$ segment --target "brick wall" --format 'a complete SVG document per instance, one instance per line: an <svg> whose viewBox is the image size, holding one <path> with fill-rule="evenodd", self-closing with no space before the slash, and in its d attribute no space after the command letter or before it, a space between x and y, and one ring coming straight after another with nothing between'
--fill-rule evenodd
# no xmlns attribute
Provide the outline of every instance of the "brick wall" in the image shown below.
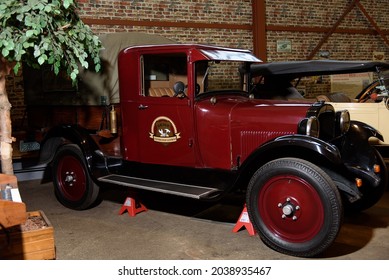
<svg viewBox="0 0 389 280"><path fill-rule="evenodd" d="M351 1L341 0L315 1L309 0L268 0L266 3L266 24L271 26L272 31L267 31L267 52L269 61L284 60L290 59L295 60L306 59L321 40L325 34L342 16ZM319 50L324 51L328 51L330 55L329 59L360 60L372 60L374 52L384 52L387 61L389 58L389 48L381 37L374 32L374 28L367 18L362 12L360 8L356 6L346 15L337 28L346 33L333 33ZM385 33L388 40L389 12L389 3L385 0L359 0L366 12ZM290 41L292 48L292 52L277 52L277 43L283 40ZM313 59L320 58L316 54Z"/></svg>
<svg viewBox="0 0 389 280"><path fill-rule="evenodd" d="M122 19L140 20L185 22L208 23L244 23L251 24L251 0L230 1L216 0L194 0L188 1L170 0L166 1L156 0L134 0L130 1L102 0L78 0L80 8L80 13L81 17L86 18L90 17L97 18Z"/></svg>
<svg viewBox="0 0 389 280"><path fill-rule="evenodd" d="M245 30L222 28L198 28L195 24L215 24L220 25L224 24L245 25L251 25L252 17L251 4L250 0L231 1L213 0L171 1L151 0L118 1L108 0L79 0L80 12L80 16L84 19L101 19L137 21L140 26L128 25L101 25L91 24L92 29L98 33L105 33L131 31L144 32L161 35L182 43L197 43L214 44L223 46L245 48L252 48L252 35L251 30ZM161 25L163 23L173 23L191 23L185 27L180 27ZM144 26L148 23L152 22L151 26Z"/></svg>
<svg viewBox="0 0 389 280"><path fill-rule="evenodd" d="M168 0L78 0L81 18L93 22L90 26L97 34L115 32L133 31L144 32L161 35L182 43L201 43L249 49L253 48L251 27L252 21L252 1L258 0L237 0L233 1L213 0L192 0L188 1ZM322 39L325 33L337 20L343 14L350 0L330 0L326 1L308 0L266 0L266 25L267 55L268 61L285 60L298 60L305 59ZM383 52L389 61L389 48L378 35L370 31L375 30L360 10L354 7L338 27L348 32L332 34L319 50L329 52L331 59L372 59L373 52ZM389 28L389 6L387 0L360 0L367 13L387 35ZM19 77L10 77L8 92L13 106L12 115L14 128L22 124L24 114L23 93ZM291 51L277 51L277 43L283 42L290 42ZM116 21L114 26L111 21Z"/></svg>

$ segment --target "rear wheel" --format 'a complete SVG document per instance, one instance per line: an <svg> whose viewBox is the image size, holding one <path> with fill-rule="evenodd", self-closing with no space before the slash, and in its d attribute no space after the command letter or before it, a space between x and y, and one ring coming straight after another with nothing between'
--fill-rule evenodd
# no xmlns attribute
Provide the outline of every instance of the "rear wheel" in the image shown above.
<svg viewBox="0 0 389 280"><path fill-rule="evenodd" d="M92 204L96 202L99 192L99 188L93 181L88 172L84 157L79 147L73 144L68 144L59 148L53 160L53 182L55 189L55 193L57 198L60 203L69 208L77 210L83 210L92 206Z"/></svg>
<svg viewBox="0 0 389 280"><path fill-rule="evenodd" d="M303 257L311 257L319 254L328 248L336 238L341 225L343 214L343 209L340 195L334 183L328 175L318 167L304 160L293 158L285 158L272 161L261 167L253 176L249 183L246 200L248 213L254 227L264 242L273 249L286 254Z"/></svg>

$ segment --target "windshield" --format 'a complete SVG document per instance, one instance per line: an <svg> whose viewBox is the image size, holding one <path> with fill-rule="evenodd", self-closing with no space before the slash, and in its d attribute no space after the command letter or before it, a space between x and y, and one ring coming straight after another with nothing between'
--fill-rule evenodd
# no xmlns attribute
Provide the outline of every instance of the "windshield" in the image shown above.
<svg viewBox="0 0 389 280"><path fill-rule="evenodd" d="M242 62L228 61L210 61L199 61L195 63L196 83L196 95L197 95L209 92L220 91L238 91L236 92L248 91L244 83L244 75L241 74L239 70L243 64Z"/></svg>

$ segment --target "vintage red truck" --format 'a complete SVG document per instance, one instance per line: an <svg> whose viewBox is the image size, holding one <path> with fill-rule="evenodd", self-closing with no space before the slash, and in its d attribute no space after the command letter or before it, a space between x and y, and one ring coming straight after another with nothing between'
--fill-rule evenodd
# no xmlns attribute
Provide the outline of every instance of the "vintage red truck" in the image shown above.
<svg viewBox="0 0 389 280"><path fill-rule="evenodd" d="M216 200L237 189L245 191L248 214L257 233L268 246L282 253L303 257L315 256L326 250L336 238L342 223L343 211L361 211L374 205L381 198L386 186L386 167L382 158L369 143L369 138L383 139L379 132L364 123L351 121L348 111L335 112L332 106L323 102L258 100L250 95L250 65L261 62L253 54L245 50L195 44L163 44L126 47L118 55L118 66L120 101L110 101L93 109L78 107L78 116L73 123L64 123L50 129L41 144L41 161L51 163L56 197L64 206L79 210L91 208L98 199L100 187L117 185L154 192L156 196L161 193L209 201ZM112 123L111 130L79 125L97 111L101 117L102 108L108 108L113 119L103 118Z"/></svg>

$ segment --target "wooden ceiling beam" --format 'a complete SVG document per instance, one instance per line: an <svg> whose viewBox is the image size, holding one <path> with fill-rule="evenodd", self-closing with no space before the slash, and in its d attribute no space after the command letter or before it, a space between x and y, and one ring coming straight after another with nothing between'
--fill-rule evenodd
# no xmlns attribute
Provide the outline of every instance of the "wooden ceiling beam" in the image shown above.
<svg viewBox="0 0 389 280"><path fill-rule="evenodd" d="M252 23L253 45L253 53L259 58L266 63L267 57L267 49L266 26L266 5L265 0L252 0Z"/></svg>
<svg viewBox="0 0 389 280"><path fill-rule="evenodd" d="M307 57L308 60L312 59L322 46L327 40L335 31L341 23L343 20L354 7L359 0L353 0L348 6L341 16L334 24L328 32L326 33L318 44L311 52Z"/></svg>
<svg viewBox="0 0 389 280"><path fill-rule="evenodd" d="M388 47L389 47L389 41L385 34L384 33L379 27L372 17L369 15L361 3L359 1L356 3L358 7L367 19L377 32L382 38Z"/></svg>
<svg viewBox="0 0 389 280"><path fill-rule="evenodd" d="M136 26L159 27L175 27L186 28L219 29L246 30L252 30L252 26L249 24L235 24L213 23L206 23L184 22L179 22L157 21L148 21L144 20L142 21L126 20L120 19L98 18L94 18L84 17L82 19L85 24L92 25L99 25L116 26L114 25L123 26Z"/></svg>

